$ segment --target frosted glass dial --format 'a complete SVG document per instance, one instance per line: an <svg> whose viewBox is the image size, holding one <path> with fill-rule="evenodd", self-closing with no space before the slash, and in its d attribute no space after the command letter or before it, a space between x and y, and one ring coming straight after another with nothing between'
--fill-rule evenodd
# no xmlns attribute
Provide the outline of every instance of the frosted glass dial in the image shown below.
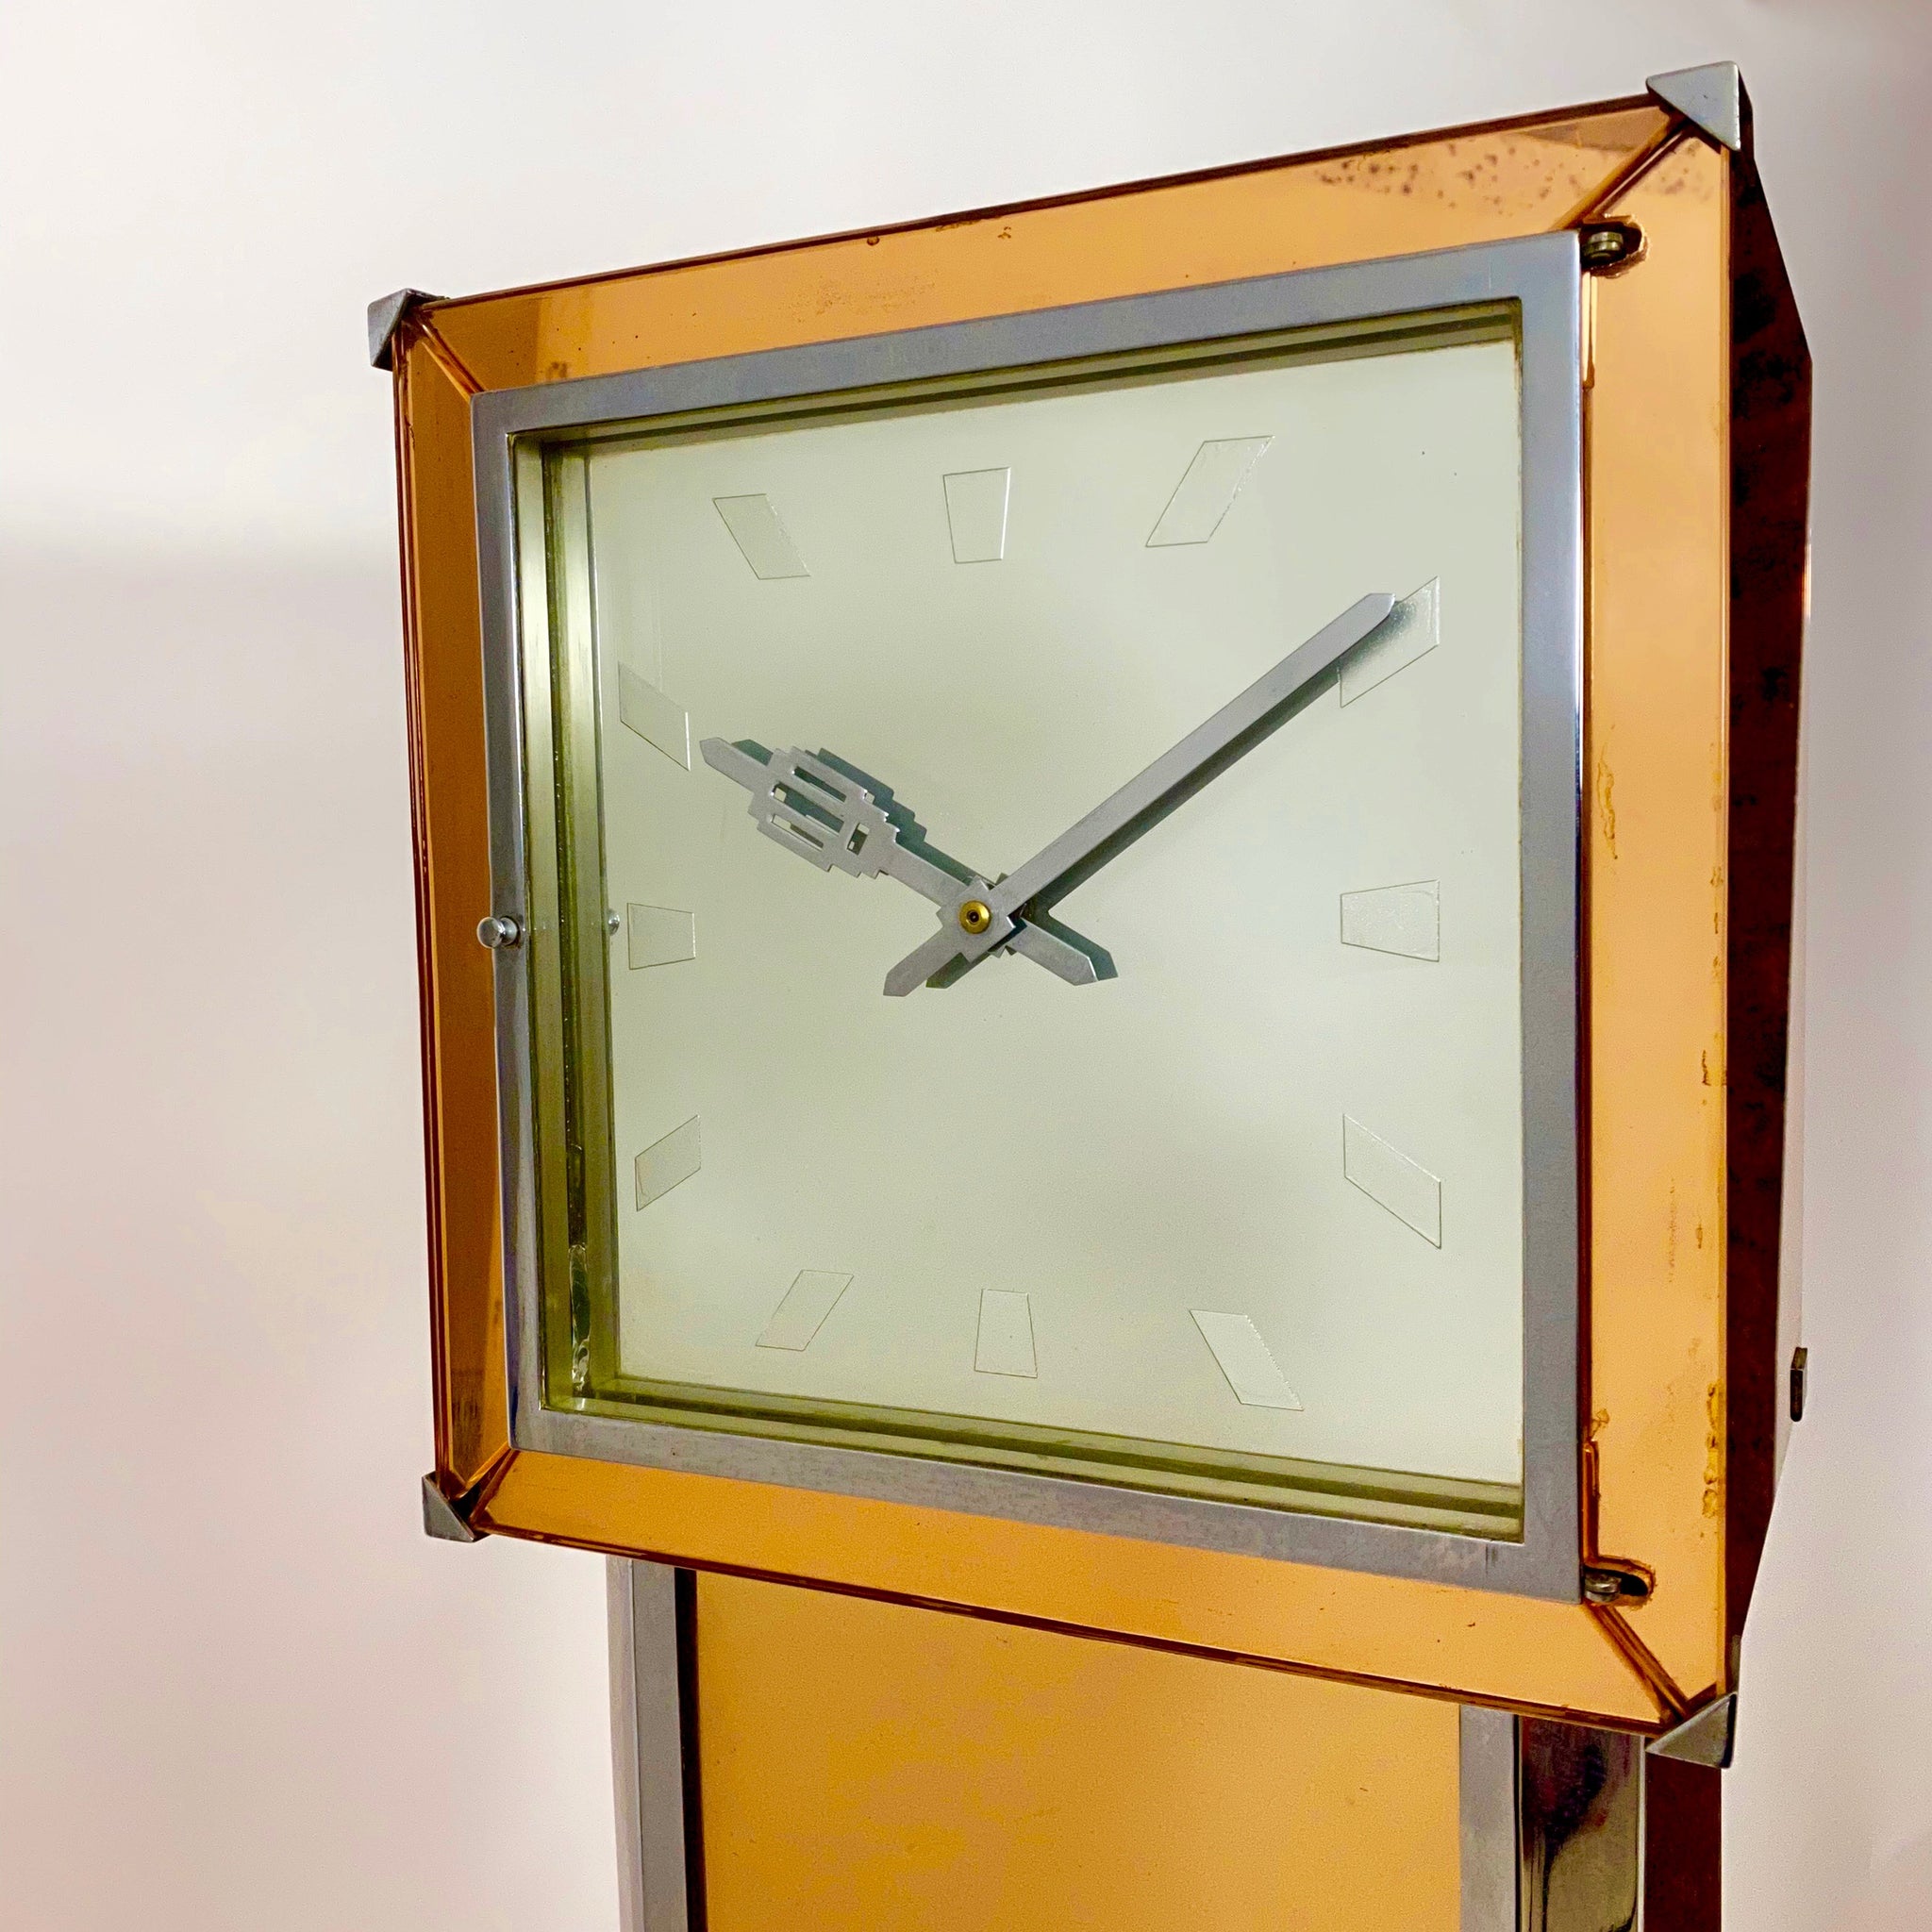
<svg viewBox="0 0 1932 1932"><path fill-rule="evenodd" d="M1520 919L1520 443L1516 342L1499 328L1374 353L1304 355L671 430L551 459L550 597L581 688L555 712L580 804L560 835L576 900L608 911L574 983L594 1003L571 1052L604 1029L601 1133L610 1249L577 1286L573 1378L552 1402L690 1404L710 1421L1205 1491L1310 1506L1512 1535L1521 1480L1524 1253ZM1242 741L1039 903L1000 884L1350 609L1376 592L1394 600Z"/></svg>

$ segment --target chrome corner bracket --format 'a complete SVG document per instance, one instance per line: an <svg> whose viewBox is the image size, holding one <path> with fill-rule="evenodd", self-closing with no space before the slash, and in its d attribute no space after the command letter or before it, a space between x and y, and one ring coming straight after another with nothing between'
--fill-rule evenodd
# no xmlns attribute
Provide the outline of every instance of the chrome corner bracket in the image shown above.
<svg viewBox="0 0 1932 1932"><path fill-rule="evenodd" d="M419 304L442 299L413 288L404 288L369 303L367 310L367 334L369 357L372 367L383 370L392 369L391 344L395 332L410 309Z"/></svg>
<svg viewBox="0 0 1932 1932"><path fill-rule="evenodd" d="M1662 73L1647 77L1646 86L1651 94L1681 115L1713 142L1735 153L1744 153L1748 142L1751 118L1749 100L1737 63L1726 61Z"/></svg>
<svg viewBox="0 0 1932 1932"><path fill-rule="evenodd" d="M1737 1692L1731 1692L1712 1702L1646 1746L1650 1756L1722 1770L1729 1768L1733 1758L1736 1737Z"/></svg>
<svg viewBox="0 0 1932 1932"><path fill-rule="evenodd" d="M422 1477L422 1504L424 1531L429 1538L459 1543L475 1543L483 1533L472 1527L468 1517L474 1503L474 1493L453 1500L444 1495L438 1485L434 1474L430 1473Z"/></svg>

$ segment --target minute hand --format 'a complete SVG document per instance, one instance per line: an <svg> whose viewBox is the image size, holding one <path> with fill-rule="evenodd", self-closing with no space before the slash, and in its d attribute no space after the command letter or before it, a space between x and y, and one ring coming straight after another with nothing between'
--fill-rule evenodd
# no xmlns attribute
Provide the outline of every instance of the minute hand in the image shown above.
<svg viewBox="0 0 1932 1932"><path fill-rule="evenodd" d="M986 901L995 915L1038 914L1096 872L1170 812L1264 740L1286 720L1290 704L1389 617L1397 600L1380 592L1364 596L991 890ZM978 942L956 926L942 930L894 967L886 983L888 992L907 991L960 959L970 964L997 942L990 936Z"/></svg>

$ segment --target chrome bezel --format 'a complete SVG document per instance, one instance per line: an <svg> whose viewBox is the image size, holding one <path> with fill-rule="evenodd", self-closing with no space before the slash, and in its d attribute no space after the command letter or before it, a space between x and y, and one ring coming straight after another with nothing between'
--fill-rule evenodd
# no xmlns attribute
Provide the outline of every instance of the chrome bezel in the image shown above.
<svg viewBox="0 0 1932 1932"><path fill-rule="evenodd" d="M542 1396L529 947L494 952L510 1441L518 1449L698 1473L1336 1568L1415 1577L1568 1602L1580 1600L1581 1059L1579 880L1583 632L1580 274L1575 235L1562 233L491 392L473 399L494 913L528 924L519 583L518 456L543 442L658 418L1268 335L1508 302L1520 312L1522 438L1523 1030L1524 1239L1523 1538L1512 1541L1165 1492L915 1455L546 1408Z"/></svg>

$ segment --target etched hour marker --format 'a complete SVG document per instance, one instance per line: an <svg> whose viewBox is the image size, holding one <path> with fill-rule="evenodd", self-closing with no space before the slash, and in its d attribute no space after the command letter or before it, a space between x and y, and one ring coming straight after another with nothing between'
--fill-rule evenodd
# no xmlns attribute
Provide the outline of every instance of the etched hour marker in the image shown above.
<svg viewBox="0 0 1932 1932"><path fill-rule="evenodd" d="M1343 1116L1343 1167L1346 1179L1432 1244L1441 1247L1441 1180L1352 1118Z"/></svg>
<svg viewBox="0 0 1932 1932"><path fill-rule="evenodd" d="M1026 1293L989 1289L982 1292L974 1364L977 1373L1029 1378L1038 1376L1029 1297Z"/></svg>
<svg viewBox="0 0 1932 1932"><path fill-rule="evenodd" d="M641 1152L634 1162L636 1207L641 1210L701 1171L700 1121L694 1116Z"/></svg>
<svg viewBox="0 0 1932 1932"><path fill-rule="evenodd" d="M630 902L626 908L627 954L629 967L634 970L695 959L695 921L692 912Z"/></svg>
<svg viewBox="0 0 1932 1932"><path fill-rule="evenodd" d="M807 1349L854 1277L850 1273L807 1270L799 1273L756 1341L760 1348L798 1351Z"/></svg>
<svg viewBox="0 0 1932 1932"><path fill-rule="evenodd" d="M943 484L953 556L957 565L1004 559L1010 479L1009 467L944 475Z"/></svg>
<svg viewBox="0 0 1932 1932"><path fill-rule="evenodd" d="M1272 436L1203 441L1145 542L1147 548L1204 544L1210 540L1228 512L1258 457L1271 443Z"/></svg>
<svg viewBox="0 0 1932 1932"><path fill-rule="evenodd" d="M688 771L691 767L689 714L659 689L644 680L627 666L619 665L619 714L621 723Z"/></svg>
<svg viewBox="0 0 1932 1932"><path fill-rule="evenodd" d="M1440 906L1438 882L1433 880L1341 894L1341 941L1344 945L1432 961L1440 960Z"/></svg>
<svg viewBox="0 0 1932 1932"><path fill-rule="evenodd" d="M1191 1309L1191 1315L1236 1397L1242 1405L1297 1411L1304 1407L1298 1395L1290 1388L1266 1343L1250 1317L1242 1314Z"/></svg>
<svg viewBox="0 0 1932 1932"><path fill-rule="evenodd" d="M713 498L713 503L741 555L758 579L766 581L808 577L810 574L768 496L758 493Z"/></svg>
<svg viewBox="0 0 1932 1932"><path fill-rule="evenodd" d="M1391 615L1364 643L1343 661L1340 675L1340 701L1344 707L1435 649L1440 641L1440 579L1433 579L1398 602Z"/></svg>

